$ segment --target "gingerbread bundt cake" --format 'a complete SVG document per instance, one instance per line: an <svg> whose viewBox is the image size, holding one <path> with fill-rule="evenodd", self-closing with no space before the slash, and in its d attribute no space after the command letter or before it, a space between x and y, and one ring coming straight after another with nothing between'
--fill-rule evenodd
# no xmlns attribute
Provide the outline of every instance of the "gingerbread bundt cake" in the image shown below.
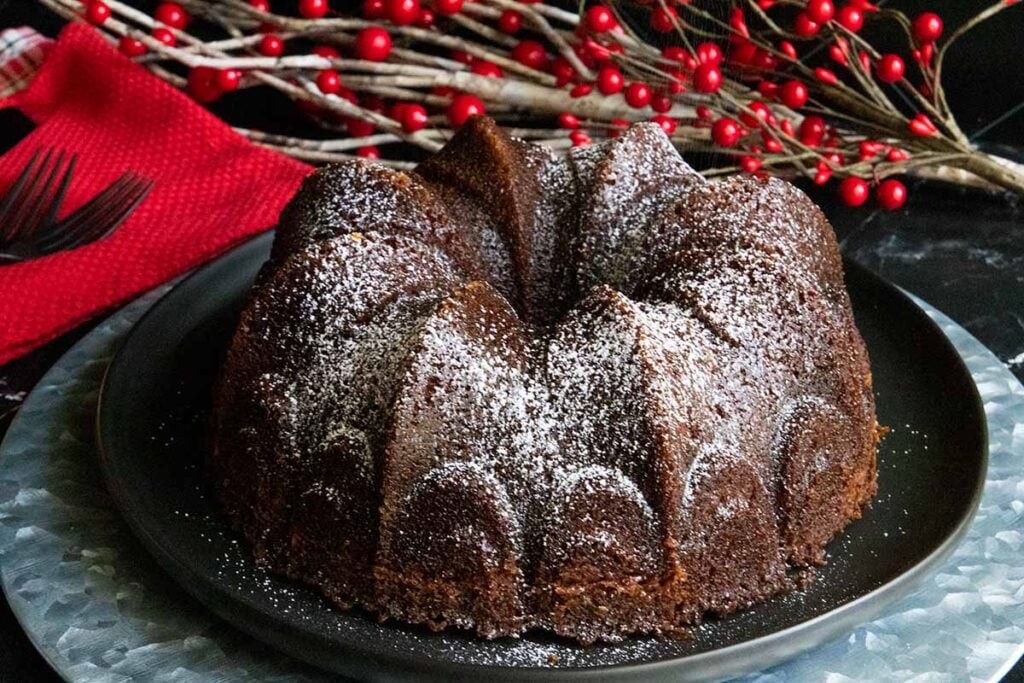
<svg viewBox="0 0 1024 683"><path fill-rule="evenodd" d="M874 496L877 433L868 359L851 312L834 234L821 212L799 190L780 180L741 176L708 184L685 164L657 125L637 124L618 139L563 155L508 137L486 118L470 119L446 147L408 174L357 161L326 167L311 175L283 213L271 258L261 271L242 316L217 390L212 468L227 513L268 567L319 587L333 602L410 622L465 627L487 637L516 635L535 627L587 642L635 633L668 633L709 613L726 614L793 587L795 569L824 562L824 546Z"/></svg>

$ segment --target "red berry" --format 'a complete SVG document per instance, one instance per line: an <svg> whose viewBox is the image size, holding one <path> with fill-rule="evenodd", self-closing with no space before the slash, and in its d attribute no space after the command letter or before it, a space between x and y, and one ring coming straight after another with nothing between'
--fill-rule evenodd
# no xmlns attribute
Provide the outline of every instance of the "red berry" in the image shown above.
<svg viewBox="0 0 1024 683"><path fill-rule="evenodd" d="M316 81L318 87L324 94L337 94L341 89L341 81L337 72L330 69L319 71Z"/></svg>
<svg viewBox="0 0 1024 683"><path fill-rule="evenodd" d="M501 68L493 63L482 60L478 60L473 63L471 67L471 72L478 75L489 77L500 78L503 76L503 72Z"/></svg>
<svg viewBox="0 0 1024 683"><path fill-rule="evenodd" d="M452 60L467 65L471 65L475 59L468 52L461 50L451 50L450 56Z"/></svg>
<svg viewBox="0 0 1024 683"><path fill-rule="evenodd" d="M110 17L111 11L108 5L100 0L92 0L85 6L85 17L87 21L95 25L102 25Z"/></svg>
<svg viewBox="0 0 1024 683"><path fill-rule="evenodd" d="M675 26L674 21L678 19L676 10L670 7L657 6L651 14L650 23L651 27L657 32L666 33L674 30Z"/></svg>
<svg viewBox="0 0 1024 683"><path fill-rule="evenodd" d="M358 148L356 155L361 158L368 159L380 159L381 157L379 149L375 146L370 145Z"/></svg>
<svg viewBox="0 0 1024 683"><path fill-rule="evenodd" d="M827 183L832 176L833 172L832 168L824 161L819 161L816 167L817 172L813 179L813 182L818 185L823 185Z"/></svg>
<svg viewBox="0 0 1024 683"><path fill-rule="evenodd" d="M403 131L407 133L412 133L422 129L426 126L428 118L426 110L422 105L411 103L404 106L401 111L399 119L401 123Z"/></svg>
<svg viewBox="0 0 1024 683"><path fill-rule="evenodd" d="M416 20L415 25L421 28L430 28L435 24L436 18L434 12L427 8L421 8Z"/></svg>
<svg viewBox="0 0 1024 683"><path fill-rule="evenodd" d="M877 156L886 149L885 145L877 141L871 140L863 140L858 144L859 150L859 160L863 161L875 158Z"/></svg>
<svg viewBox="0 0 1024 683"><path fill-rule="evenodd" d="M910 159L910 154L904 150L896 148L891 148L886 157L889 162L896 163Z"/></svg>
<svg viewBox="0 0 1024 683"><path fill-rule="evenodd" d="M834 72L828 69L821 67L816 67L814 71L817 78L824 83L832 85L838 83L838 78Z"/></svg>
<svg viewBox="0 0 1024 683"><path fill-rule="evenodd" d="M172 47L176 45L177 40L171 30L165 27L158 27L153 29L152 34L153 38L166 45Z"/></svg>
<svg viewBox="0 0 1024 683"><path fill-rule="evenodd" d="M808 89L802 82L795 80L791 80L784 84L780 90L780 99L786 106L792 109L797 109L803 106L808 101Z"/></svg>
<svg viewBox="0 0 1024 683"><path fill-rule="evenodd" d="M860 62L862 68L865 73L869 73L871 68L871 61L870 57L867 52L863 51L858 51L858 58Z"/></svg>
<svg viewBox="0 0 1024 683"><path fill-rule="evenodd" d="M578 147L589 146L592 142L590 137L583 131L579 130L574 130L570 132L569 137L572 142L573 146Z"/></svg>
<svg viewBox="0 0 1024 683"><path fill-rule="evenodd" d="M745 110L740 112L740 121L750 128L758 128L771 117L771 112L767 105L760 101L753 101L747 107L748 111Z"/></svg>
<svg viewBox="0 0 1024 683"><path fill-rule="evenodd" d="M916 17L913 22L912 31L915 39L920 43L933 43L940 37L943 31L943 23L941 18L936 14L932 12L924 12Z"/></svg>
<svg viewBox="0 0 1024 683"><path fill-rule="evenodd" d="M919 113L909 121L909 127L912 133L919 136L928 137L936 133L937 129L929 117L923 113Z"/></svg>
<svg viewBox="0 0 1024 683"><path fill-rule="evenodd" d="M559 115L559 124L561 128L570 129L575 129L579 127L579 121L576 116L567 112L565 112Z"/></svg>
<svg viewBox="0 0 1024 683"><path fill-rule="evenodd" d="M850 31L856 33L863 27L863 13L858 9L850 5L841 8L836 15L836 20L844 27Z"/></svg>
<svg viewBox="0 0 1024 683"><path fill-rule="evenodd" d="M767 51L758 49L755 53L753 64L756 68L766 71L770 71L774 70L777 64L777 61L773 55Z"/></svg>
<svg viewBox="0 0 1024 683"><path fill-rule="evenodd" d="M268 0L248 0L248 4L255 9L262 12L269 12L270 8Z"/></svg>
<svg viewBox="0 0 1024 683"><path fill-rule="evenodd" d="M815 35L820 29L820 25L814 21L805 13L801 12L796 17L794 24L794 33L802 37L809 37Z"/></svg>
<svg viewBox="0 0 1024 683"><path fill-rule="evenodd" d="M438 14L444 16L448 16L456 14L462 10L463 0L434 0L434 7Z"/></svg>
<svg viewBox="0 0 1024 683"><path fill-rule="evenodd" d="M606 7L602 5L596 5L591 7L586 11L585 20L587 26L593 33L602 33L611 30L617 26L617 22L613 13Z"/></svg>
<svg viewBox="0 0 1024 683"><path fill-rule="evenodd" d="M612 128L608 129L607 136L611 138L617 138L630 126L630 122L624 119L618 118L612 120L610 123Z"/></svg>
<svg viewBox="0 0 1024 683"><path fill-rule="evenodd" d="M189 73L187 81L187 89L190 95L199 102L208 103L215 100L220 96L221 92L217 85L217 70L210 67L197 67L192 69Z"/></svg>
<svg viewBox="0 0 1024 683"><path fill-rule="evenodd" d="M570 97L575 98L580 98L589 95L593 91L593 87L591 84L583 83L574 86L570 91Z"/></svg>
<svg viewBox="0 0 1024 683"><path fill-rule="evenodd" d="M384 0L364 0L362 7L362 14L364 18L374 21L385 18L387 11Z"/></svg>
<svg viewBox="0 0 1024 683"><path fill-rule="evenodd" d="M263 37L258 45L258 51L263 55L273 57L279 56L283 53L284 47L284 41L278 36L271 34L263 35Z"/></svg>
<svg viewBox="0 0 1024 683"><path fill-rule="evenodd" d="M511 55L518 62L523 65L536 70L542 70L548 65L548 56L544 47L541 43L531 40L525 40L518 43L513 49Z"/></svg>
<svg viewBox="0 0 1024 683"><path fill-rule="evenodd" d="M763 163L760 158L749 156L743 156L740 161L740 165L744 172L751 173L757 172L761 167Z"/></svg>
<svg viewBox="0 0 1024 683"><path fill-rule="evenodd" d="M697 46L696 53L697 60L701 64L719 65L723 60L723 56L721 48L716 43L705 42Z"/></svg>
<svg viewBox="0 0 1024 683"><path fill-rule="evenodd" d="M733 41L743 40L749 38L749 31L745 19L744 10L740 7L734 7L730 16L729 23L732 32L729 37Z"/></svg>
<svg viewBox="0 0 1024 683"><path fill-rule="evenodd" d="M350 136L355 137L364 137L373 134L375 127L372 122L367 121L353 117L345 118L345 125Z"/></svg>
<svg viewBox="0 0 1024 683"><path fill-rule="evenodd" d="M675 119L662 114L659 114L651 118L651 121L659 125L667 135L671 135L675 133L677 128L677 123Z"/></svg>
<svg viewBox="0 0 1024 683"><path fill-rule="evenodd" d="M507 9L502 12L499 18L498 23L499 29L503 32L510 35L514 34L520 30L522 26L522 15L516 10Z"/></svg>
<svg viewBox="0 0 1024 683"><path fill-rule="evenodd" d="M583 45L581 60L586 64L588 63L594 65L608 61L610 57L610 48L600 44L588 38Z"/></svg>
<svg viewBox="0 0 1024 683"><path fill-rule="evenodd" d="M779 45L779 51L787 58L792 61L796 61L798 56L795 48L791 42L787 41L781 41Z"/></svg>
<svg viewBox="0 0 1024 683"><path fill-rule="evenodd" d="M745 41L734 46L730 53L730 60L735 63L742 66L749 66L753 64L757 56L758 50L756 46L752 43Z"/></svg>
<svg viewBox="0 0 1024 683"><path fill-rule="evenodd" d="M604 66L598 71L596 83L598 90L605 95L611 95L620 92L624 86L624 79L621 73L617 68L610 66Z"/></svg>
<svg viewBox="0 0 1024 683"><path fill-rule="evenodd" d="M824 24L831 20L835 12L833 4L831 0L809 0L806 6L805 12L810 19L818 24Z"/></svg>
<svg viewBox="0 0 1024 683"><path fill-rule="evenodd" d="M386 60L391 50L391 39L387 31L379 27L367 27L357 34L355 45L357 58L369 61L382 61Z"/></svg>
<svg viewBox="0 0 1024 683"><path fill-rule="evenodd" d="M669 96L659 93L651 96L650 106L656 113L665 113L671 110L672 106L672 100Z"/></svg>
<svg viewBox="0 0 1024 683"><path fill-rule="evenodd" d="M469 117L476 115L483 115L485 112L485 107L482 101L473 95L462 93L454 97L448 108L447 117L450 124L454 129L464 124Z"/></svg>
<svg viewBox="0 0 1024 683"><path fill-rule="evenodd" d="M784 148L780 141L773 136L767 129L761 131L761 136L765 150L771 153L779 153L783 152Z"/></svg>
<svg viewBox="0 0 1024 683"><path fill-rule="evenodd" d="M905 67L903 60L899 56L892 54L886 54L881 57L876 65L876 74L878 79L886 83L894 83L903 78Z"/></svg>
<svg viewBox="0 0 1024 683"><path fill-rule="evenodd" d="M185 9L179 4L172 2L165 2L158 6L154 15L156 20L166 25L181 30L185 28L189 21L189 16Z"/></svg>
<svg viewBox="0 0 1024 683"><path fill-rule="evenodd" d="M237 69L222 69L217 72L216 79L216 83L219 89L224 92L228 92L236 90L240 83L242 75L241 71Z"/></svg>
<svg viewBox="0 0 1024 683"><path fill-rule="evenodd" d="M880 206L884 209L892 211L898 209L903 206L907 198L907 189L903 183L894 179L888 179L881 182L876 191L876 197Z"/></svg>
<svg viewBox="0 0 1024 683"><path fill-rule="evenodd" d="M829 47L829 54L831 59L841 65L845 66L849 63L846 54L846 45L833 45ZM841 36L838 40L843 40Z"/></svg>
<svg viewBox="0 0 1024 683"><path fill-rule="evenodd" d="M766 99L774 99L778 96L779 86L775 83L767 80L763 80L757 84L757 88L760 94Z"/></svg>
<svg viewBox="0 0 1024 683"><path fill-rule="evenodd" d="M575 70L569 62L564 57L558 56L551 62L551 72L556 78L556 85L560 87L572 82L576 78L577 74Z"/></svg>
<svg viewBox="0 0 1024 683"><path fill-rule="evenodd" d="M869 195L869 184L863 179L856 177L846 177L840 184L838 189L840 197L844 204L853 207L859 206L865 203Z"/></svg>
<svg viewBox="0 0 1024 683"><path fill-rule="evenodd" d="M337 59L341 56L338 50L331 46L325 45L318 45L313 48L312 53L315 55L323 57L327 59Z"/></svg>
<svg viewBox="0 0 1024 683"><path fill-rule="evenodd" d="M418 16L420 8L419 4L419 0L385 0L385 12L388 19L393 23L400 26L413 24Z"/></svg>
<svg viewBox="0 0 1024 683"><path fill-rule="evenodd" d="M131 57L139 56L146 53L147 49L145 45L139 40L126 36L121 36L118 47L120 52L125 55Z"/></svg>
<svg viewBox="0 0 1024 683"><path fill-rule="evenodd" d="M667 60L675 62L683 62L687 55L686 51L682 47L676 46L663 47L662 56Z"/></svg>
<svg viewBox="0 0 1024 683"><path fill-rule="evenodd" d="M798 129L798 139L804 144L810 146L817 146L821 142L826 130L826 123L821 117L815 116L808 116L803 119Z"/></svg>
<svg viewBox="0 0 1024 683"><path fill-rule="evenodd" d="M313 19L325 16L329 8L327 0L299 0L298 5L298 10L300 15L306 18Z"/></svg>
<svg viewBox="0 0 1024 683"><path fill-rule="evenodd" d="M651 89L647 84L640 82L633 82L625 89L624 97L627 103L634 108L642 108L647 106L650 102L652 95Z"/></svg>
<svg viewBox="0 0 1024 683"><path fill-rule="evenodd" d="M721 87L722 81L722 73L718 66L711 64L703 64L698 67L694 73L693 79L694 85L697 91L703 93L709 93L716 92Z"/></svg>
<svg viewBox="0 0 1024 683"><path fill-rule="evenodd" d="M721 117L713 124L711 133L713 142L722 147L730 148L736 145L742 136L742 129L738 122L728 117Z"/></svg>

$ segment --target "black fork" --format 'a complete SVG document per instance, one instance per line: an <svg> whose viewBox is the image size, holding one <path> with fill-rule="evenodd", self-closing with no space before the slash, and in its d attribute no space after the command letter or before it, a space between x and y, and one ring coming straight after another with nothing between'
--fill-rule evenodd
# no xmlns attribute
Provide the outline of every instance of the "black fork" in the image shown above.
<svg viewBox="0 0 1024 683"><path fill-rule="evenodd" d="M145 198L154 186L153 182L133 172L127 172L73 213L62 220L54 222L52 218L41 227L21 236L0 249L0 265L40 257L60 251L69 250L106 237L122 224Z"/></svg>

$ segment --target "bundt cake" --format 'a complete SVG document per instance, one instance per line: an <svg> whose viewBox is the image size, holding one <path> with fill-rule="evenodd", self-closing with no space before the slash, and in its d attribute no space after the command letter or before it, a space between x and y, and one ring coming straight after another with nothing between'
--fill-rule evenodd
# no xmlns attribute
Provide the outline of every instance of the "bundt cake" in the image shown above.
<svg viewBox="0 0 1024 683"><path fill-rule="evenodd" d="M726 614L793 587L802 569L825 561L824 545L868 504L876 490L876 423L868 357L851 312L835 237L823 214L803 193L782 180L743 176L707 183L686 164L657 125L637 124L616 139L561 155L507 136L488 118L473 118L438 152L407 174L360 160L329 166L312 173L282 214L270 259L259 275L239 324L216 391L212 470L225 510L265 566L318 587L335 603L437 628L453 624L493 638L541 628L584 642L674 631L707 613Z"/></svg>

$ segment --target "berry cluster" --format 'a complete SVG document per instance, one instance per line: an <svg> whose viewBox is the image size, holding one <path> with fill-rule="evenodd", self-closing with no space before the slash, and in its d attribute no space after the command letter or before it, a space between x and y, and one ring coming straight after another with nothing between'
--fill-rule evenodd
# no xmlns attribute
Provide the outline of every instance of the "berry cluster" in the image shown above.
<svg viewBox="0 0 1024 683"><path fill-rule="evenodd" d="M578 15L553 0L366 0L355 5L335 0L183 0L159 3L150 22L120 23L120 0L53 0L77 7L87 20L117 35L121 52L132 58L151 52L190 67L184 87L196 100L206 103L241 87L265 83L283 90L326 125L348 135L330 147L303 140L300 149L319 151L314 160L334 159L349 150L362 157L381 158L377 145L403 139L431 150L443 143L446 128L457 128L473 115L488 113L527 137L559 147L589 145L598 136L615 137L634 120L654 121L683 148L715 152L730 163L725 169L760 175L803 175L819 185L833 184L844 203L859 207L873 195L880 207L895 210L906 202L906 187L894 176L955 157L969 160L972 173L1024 191L1024 177L1013 179L970 146L949 111L938 80L948 44L968 28L1017 2L999 0L946 39L942 18L930 11L911 17L865 0L586 0ZM905 32L908 46L904 53L878 51L867 38L873 23L889 21ZM236 38L217 40L212 52L188 31L193 20L229 21ZM199 65L189 61L196 52L206 56ZM264 135L263 143L287 145Z"/></svg>

